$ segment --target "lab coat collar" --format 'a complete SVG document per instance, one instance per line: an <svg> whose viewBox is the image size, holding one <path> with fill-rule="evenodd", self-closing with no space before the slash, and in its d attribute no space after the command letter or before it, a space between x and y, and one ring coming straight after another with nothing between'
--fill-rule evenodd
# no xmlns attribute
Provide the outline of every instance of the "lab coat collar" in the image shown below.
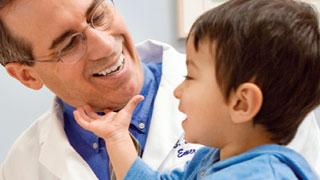
<svg viewBox="0 0 320 180"><path fill-rule="evenodd" d="M146 62L162 61L162 75L157 95L155 99L152 117L146 145L142 159L155 170L162 166L164 159L168 159L172 155L171 151L177 140L183 133L181 125L181 121L185 116L181 113L177 112L178 106L178 100L174 98L173 91L178 84L183 81L184 75L186 75L185 59L185 55L179 53L169 45L167 45L156 41L148 40L137 45L137 48L141 59Z"/></svg>

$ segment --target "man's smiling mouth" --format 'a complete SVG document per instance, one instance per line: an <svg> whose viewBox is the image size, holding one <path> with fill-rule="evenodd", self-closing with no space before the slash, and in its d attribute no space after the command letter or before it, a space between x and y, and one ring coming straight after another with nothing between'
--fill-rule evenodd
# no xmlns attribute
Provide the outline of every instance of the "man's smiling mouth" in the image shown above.
<svg viewBox="0 0 320 180"><path fill-rule="evenodd" d="M119 59L118 59L116 64L98 73L93 74L94 77L101 76L109 76L115 74L116 74L122 70L124 65L124 56L121 52Z"/></svg>

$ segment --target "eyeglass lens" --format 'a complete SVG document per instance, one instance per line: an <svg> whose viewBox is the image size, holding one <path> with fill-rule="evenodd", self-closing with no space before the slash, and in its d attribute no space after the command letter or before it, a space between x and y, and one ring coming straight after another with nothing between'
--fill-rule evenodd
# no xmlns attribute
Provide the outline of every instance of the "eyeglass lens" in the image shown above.
<svg viewBox="0 0 320 180"><path fill-rule="evenodd" d="M77 62L85 54L87 46L86 39L86 38L82 31L81 33L77 33L72 35L69 39L69 40L64 43L62 47L61 47L58 55L63 62L66 63L71 64ZM91 26L95 29L102 31L107 30L110 25L113 19L114 13L114 9L112 0L108 0L108 1L103 0L97 7L94 11L91 18Z"/></svg>

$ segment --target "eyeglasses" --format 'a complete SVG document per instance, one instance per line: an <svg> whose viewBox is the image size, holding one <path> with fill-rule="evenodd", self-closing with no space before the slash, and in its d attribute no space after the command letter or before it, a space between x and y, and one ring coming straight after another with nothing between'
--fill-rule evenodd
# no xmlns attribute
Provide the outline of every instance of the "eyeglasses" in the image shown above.
<svg viewBox="0 0 320 180"><path fill-rule="evenodd" d="M31 62L52 62L50 63L62 62L68 64L73 64L80 60L86 52L87 48L87 39L84 33L86 29L90 26L95 29L100 31L104 31L108 29L113 20L114 16L114 5L113 0L101 0L93 11L90 21L90 23L80 32L72 34L62 45L59 49L59 50L56 56L58 57L57 59L47 60L26 60L24 61Z"/></svg>

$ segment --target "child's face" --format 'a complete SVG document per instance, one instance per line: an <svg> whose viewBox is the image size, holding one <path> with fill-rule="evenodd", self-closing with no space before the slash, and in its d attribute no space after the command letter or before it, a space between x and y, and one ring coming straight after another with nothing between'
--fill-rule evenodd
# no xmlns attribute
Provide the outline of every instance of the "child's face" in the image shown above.
<svg viewBox="0 0 320 180"><path fill-rule="evenodd" d="M183 121L182 125L185 132L185 138L188 142L201 144L218 147L222 145L222 142L226 141L223 131L228 128L229 118L227 105L224 100L222 93L216 81L214 57L211 51L209 41L205 40L200 41L198 51L195 50L193 43L193 36L191 36L188 41L186 46L187 66L188 73L186 78L175 90L174 95L180 100L179 107L180 111L186 114L187 118Z"/></svg>

